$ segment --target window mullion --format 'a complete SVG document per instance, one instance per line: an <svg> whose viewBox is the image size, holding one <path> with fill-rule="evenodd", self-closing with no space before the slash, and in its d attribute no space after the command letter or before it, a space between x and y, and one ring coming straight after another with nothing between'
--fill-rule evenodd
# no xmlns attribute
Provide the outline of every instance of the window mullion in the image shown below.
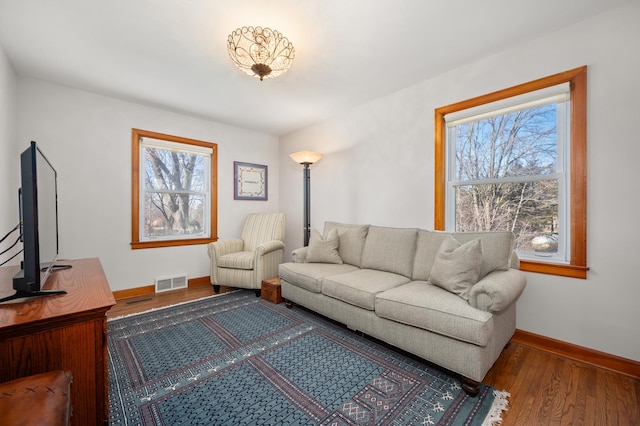
<svg viewBox="0 0 640 426"><path fill-rule="evenodd" d="M549 180L557 180L562 178L563 174L559 173L550 173L552 174L538 175L514 176L492 179L481 179L461 181L452 181L449 183L451 187L467 186L491 184L517 183L526 182L533 182Z"/></svg>

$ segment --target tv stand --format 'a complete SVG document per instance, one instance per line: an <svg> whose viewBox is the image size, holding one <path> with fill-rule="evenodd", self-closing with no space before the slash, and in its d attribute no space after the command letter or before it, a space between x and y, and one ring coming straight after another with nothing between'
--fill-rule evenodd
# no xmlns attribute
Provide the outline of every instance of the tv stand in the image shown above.
<svg viewBox="0 0 640 426"><path fill-rule="evenodd" d="M60 271L50 275L45 285L45 290L66 291L66 295L59 297L32 297L24 302L0 304L0 383L53 370L71 371L73 375L73 384L71 388L71 403L73 407L72 426L108 425L107 326L106 313L116 303L98 258L64 261L74 268ZM0 267L0 298L13 293L12 276L17 272L18 266L10 267Z"/></svg>
<svg viewBox="0 0 640 426"><path fill-rule="evenodd" d="M56 264L51 267L51 272L62 270L71 269L72 267L72 265L68 264Z"/></svg>
<svg viewBox="0 0 640 426"><path fill-rule="evenodd" d="M45 296L63 294L67 294L66 290L50 290L36 291L30 292L32 291L27 291L17 290L15 294L5 297L0 299L0 303L12 300L25 298Z"/></svg>

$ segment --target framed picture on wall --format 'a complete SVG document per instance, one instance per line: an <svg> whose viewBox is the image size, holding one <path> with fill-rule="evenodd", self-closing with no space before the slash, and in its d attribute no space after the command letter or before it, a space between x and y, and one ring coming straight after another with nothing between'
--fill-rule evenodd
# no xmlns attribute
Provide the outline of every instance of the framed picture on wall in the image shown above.
<svg viewBox="0 0 640 426"><path fill-rule="evenodd" d="M234 161L234 200L258 200L263 201L268 200L268 167L265 165L254 164Z"/></svg>

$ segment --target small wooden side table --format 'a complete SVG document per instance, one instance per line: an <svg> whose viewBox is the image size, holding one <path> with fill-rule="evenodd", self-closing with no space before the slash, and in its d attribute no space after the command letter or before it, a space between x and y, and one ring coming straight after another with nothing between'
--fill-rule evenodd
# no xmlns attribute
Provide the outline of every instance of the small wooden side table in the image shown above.
<svg viewBox="0 0 640 426"><path fill-rule="evenodd" d="M283 300L281 294L281 282L279 277L267 279L262 281L261 286L261 298L275 304L280 304Z"/></svg>

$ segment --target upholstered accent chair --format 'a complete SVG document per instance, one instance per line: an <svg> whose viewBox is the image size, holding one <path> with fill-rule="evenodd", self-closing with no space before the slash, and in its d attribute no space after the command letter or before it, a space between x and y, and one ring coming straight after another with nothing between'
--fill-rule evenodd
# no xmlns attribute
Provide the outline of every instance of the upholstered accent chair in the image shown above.
<svg viewBox="0 0 640 426"><path fill-rule="evenodd" d="M253 213L247 215L240 238L221 240L208 244L208 253L210 260L210 280L215 292L219 292L220 285L257 290L255 295L260 295L261 281L278 276L278 267L282 262L284 253L285 217L284 213Z"/></svg>

